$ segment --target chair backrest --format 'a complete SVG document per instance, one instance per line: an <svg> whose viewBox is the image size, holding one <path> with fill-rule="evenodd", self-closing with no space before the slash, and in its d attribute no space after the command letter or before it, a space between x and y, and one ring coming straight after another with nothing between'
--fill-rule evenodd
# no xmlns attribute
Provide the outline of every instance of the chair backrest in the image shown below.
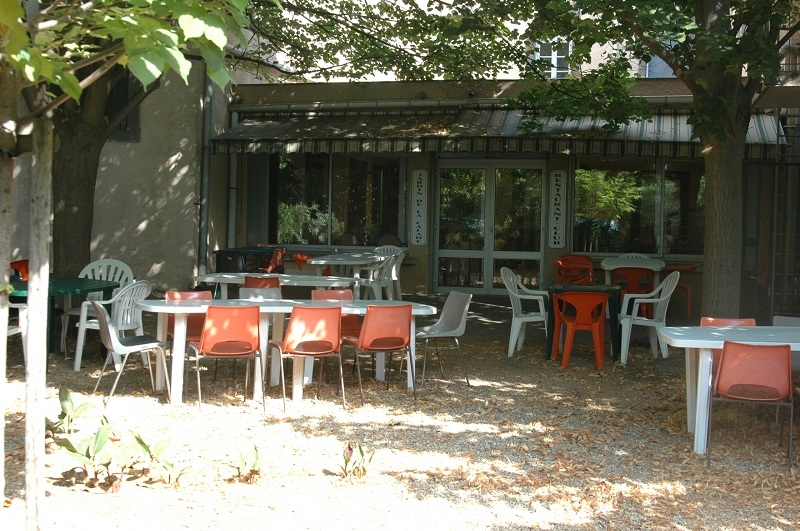
<svg viewBox="0 0 800 531"><path fill-rule="evenodd" d="M450 291L437 322L434 326L435 329L447 331L448 336L457 337L462 336L465 331L468 313L472 297L472 294L456 291Z"/></svg>
<svg viewBox="0 0 800 531"><path fill-rule="evenodd" d="M311 300L354 300L354 298L352 289L336 289L326 290L316 289L311 291Z"/></svg>
<svg viewBox="0 0 800 531"><path fill-rule="evenodd" d="M404 251L401 247L394 245L380 245L374 249L374 253L385 254L399 254Z"/></svg>
<svg viewBox="0 0 800 531"><path fill-rule="evenodd" d="M381 246L387 245L398 246L401 244L401 240L397 235L391 234L384 234L379 237L377 244Z"/></svg>
<svg viewBox="0 0 800 531"><path fill-rule="evenodd" d="M119 333L112 323L108 312L104 306L94 301L90 301L94 308L98 320L101 343L111 352L122 353L126 352L119 341Z"/></svg>
<svg viewBox="0 0 800 531"><path fill-rule="evenodd" d="M266 272L273 273L282 273L284 270L284 261L286 252L286 248L275 248L272 254L269 262L266 268Z"/></svg>
<svg viewBox="0 0 800 531"><path fill-rule="evenodd" d="M112 281L119 283L121 288L133 282L134 276L130 267L123 262L115 259L101 259L92 262L83 268L78 277ZM95 292L87 295L87 300L100 300L103 296L102 292Z"/></svg>
<svg viewBox="0 0 800 531"><path fill-rule="evenodd" d="M213 292L202 290L194 291L184 291L170 290L165 293L165 300L213 300ZM188 340L199 340L202 333L205 320L205 314L189 314L187 317L187 328L186 335ZM174 314L168 314L168 336L172 336L174 331Z"/></svg>
<svg viewBox="0 0 800 531"><path fill-rule="evenodd" d="M216 272L221 273L238 273L245 272L245 257L241 252L232 250L215 250L216 260Z"/></svg>
<svg viewBox="0 0 800 531"><path fill-rule="evenodd" d="M733 395L739 397L743 385L755 391L751 399L762 401L786 401L792 399L791 353L789 345L753 345L739 342L725 341L723 347L719 366L713 386L714 394L724 397Z"/></svg>
<svg viewBox="0 0 800 531"><path fill-rule="evenodd" d="M281 288L271 287L269 288L239 288L239 299L258 300L279 300L283 298Z"/></svg>
<svg viewBox="0 0 800 531"><path fill-rule="evenodd" d="M259 306L215 306L211 305L208 309L199 346L200 353L218 356L233 355L243 355L259 350Z"/></svg>
<svg viewBox="0 0 800 531"><path fill-rule="evenodd" d="M119 330L124 330L136 328L142 324L142 311L133 304L137 301L146 299L151 292L152 286L150 282L143 280L139 280L119 289L115 295L112 305L111 318L113 325Z"/></svg>
<svg viewBox="0 0 800 531"><path fill-rule="evenodd" d="M353 233L346 232L348 233L343 233L340 237L339 241L341 245L348 245L352 246L356 245L360 245L360 243Z"/></svg>
<svg viewBox="0 0 800 531"><path fill-rule="evenodd" d="M704 316L700 321L700 326L756 326L756 318L720 318ZM712 374L716 374L718 370L722 349L712 349Z"/></svg>
<svg viewBox="0 0 800 531"><path fill-rule="evenodd" d="M322 354L337 351L341 342L341 308L337 306L323 307L313 307L295 306L292 311L284 338L283 353L298 354L309 353Z"/></svg>
<svg viewBox="0 0 800 531"><path fill-rule="evenodd" d="M29 277L29 259L24 259L10 262L10 267L14 270L22 281L27 281Z"/></svg>
<svg viewBox="0 0 800 531"><path fill-rule="evenodd" d="M376 305L369 305L366 312L356 347L361 350L398 350L410 346L410 332L412 316L412 304L403 304L390 306Z"/></svg>
<svg viewBox="0 0 800 531"><path fill-rule="evenodd" d="M612 279L613 284L623 286L623 294L631 293L632 294L640 294L652 292L653 288L654 271L648 268L630 267L623 267L612 270Z"/></svg>
<svg viewBox="0 0 800 531"><path fill-rule="evenodd" d="M395 259L392 270L392 280L399 280L400 276L400 272L403 261L408 252L402 251L395 255Z"/></svg>
<svg viewBox="0 0 800 531"><path fill-rule="evenodd" d="M244 287L249 288L280 288L280 280L276 277L265 277L245 276L244 283Z"/></svg>
<svg viewBox="0 0 800 531"><path fill-rule="evenodd" d="M514 272L510 269L506 267L501 267L501 277L509 295L510 300L512 307L513 314L518 315L522 313L521 302L519 298L519 287L520 281Z"/></svg>
<svg viewBox="0 0 800 531"><path fill-rule="evenodd" d="M657 294L654 297L660 299L653 304L653 315L652 320L663 323L665 322L670 299L678 283L680 276L680 272L676 271L666 276L655 290Z"/></svg>
<svg viewBox="0 0 800 531"><path fill-rule="evenodd" d="M556 284L594 284L594 267L591 257L582 255L563 255L556 262Z"/></svg>
<svg viewBox="0 0 800 531"><path fill-rule="evenodd" d="M578 328L584 327L588 327L593 323L605 318L607 302L610 296L608 293L592 292L567 292L553 294L553 305L554 311L558 312L562 317L568 315L573 319ZM566 312L570 306L574 311L574 314Z"/></svg>

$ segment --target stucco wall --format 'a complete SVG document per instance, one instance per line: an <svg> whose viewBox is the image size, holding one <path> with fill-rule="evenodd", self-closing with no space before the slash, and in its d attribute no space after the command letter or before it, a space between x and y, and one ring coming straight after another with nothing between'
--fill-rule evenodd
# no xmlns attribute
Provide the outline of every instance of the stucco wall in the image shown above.
<svg viewBox="0 0 800 531"><path fill-rule="evenodd" d="M155 290L162 291L171 288L186 289L192 286L197 264L203 116L202 101L204 85L203 67L193 69L187 86L176 74L167 75L160 88L144 101L140 112L141 141L137 143L108 142L103 151L98 176L92 246L92 258L110 257L119 258L130 265L136 276L153 281ZM212 241L216 241L220 223L216 217L209 223ZM224 97L216 107L226 108ZM222 94L217 88L216 92L221 99Z"/></svg>

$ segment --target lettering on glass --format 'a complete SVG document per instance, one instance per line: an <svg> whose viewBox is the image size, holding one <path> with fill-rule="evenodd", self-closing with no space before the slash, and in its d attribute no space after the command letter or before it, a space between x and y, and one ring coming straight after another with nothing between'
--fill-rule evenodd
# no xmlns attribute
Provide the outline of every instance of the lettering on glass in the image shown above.
<svg viewBox="0 0 800 531"><path fill-rule="evenodd" d="M425 245L427 228L426 218L427 208L427 182L428 172L425 170L415 170L412 174L412 205L411 242L415 245Z"/></svg>
<svg viewBox="0 0 800 531"><path fill-rule="evenodd" d="M555 248L565 248L565 242L566 188L566 173L562 170L551 172L550 189L551 204L550 205L550 247Z"/></svg>

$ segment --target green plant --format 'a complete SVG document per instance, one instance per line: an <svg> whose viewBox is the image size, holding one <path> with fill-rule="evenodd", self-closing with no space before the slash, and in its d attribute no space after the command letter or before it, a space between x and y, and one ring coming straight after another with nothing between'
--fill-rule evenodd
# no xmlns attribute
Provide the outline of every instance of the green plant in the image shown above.
<svg viewBox="0 0 800 531"><path fill-rule="evenodd" d="M240 458L238 466L236 466L238 475L239 482L254 484L261 473L259 455L257 446L254 443L250 449L239 449L239 454Z"/></svg>
<svg viewBox="0 0 800 531"><path fill-rule="evenodd" d="M89 403L84 403L76 406L72 400L70 391L66 387L62 386L59 390L59 399L61 407L61 412L58 417L59 420L54 422L46 418L47 425L55 433L64 433L71 434L74 430L74 421L79 418L85 415L93 406Z"/></svg>
<svg viewBox="0 0 800 531"><path fill-rule="evenodd" d="M179 479L190 467L185 467L178 469L173 463L166 461L163 457L171 443L171 439L166 439L161 441L150 447L139 434L131 433L133 437L131 450L135 452L134 447L150 459L149 471L159 471L162 478L168 484L178 484Z"/></svg>
<svg viewBox="0 0 800 531"><path fill-rule="evenodd" d="M342 474L344 478L353 477L364 477L367 473L367 467L371 462L374 455L374 451L367 455L360 443L356 443L354 447L353 442L349 441L345 444L343 453L344 463L342 467Z"/></svg>
<svg viewBox="0 0 800 531"><path fill-rule="evenodd" d="M103 417L100 427L94 435L77 443L73 443L69 438L56 438L54 443L66 449L70 455L82 464L88 478L89 476L89 466L93 470L91 475L95 480L99 478L98 468L105 468L107 473L112 459L111 455L106 446L114 430L113 426Z"/></svg>

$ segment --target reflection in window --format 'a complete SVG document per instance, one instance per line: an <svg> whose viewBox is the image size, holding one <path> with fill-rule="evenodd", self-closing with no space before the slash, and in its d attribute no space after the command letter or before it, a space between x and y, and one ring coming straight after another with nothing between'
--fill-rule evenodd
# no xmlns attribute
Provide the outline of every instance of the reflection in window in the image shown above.
<svg viewBox="0 0 800 531"><path fill-rule="evenodd" d="M281 157L280 174L278 181L278 242L285 244L303 244L357 246L376 246L382 237L393 236L405 242L405 179L401 177L399 157L333 156L326 154L289 154Z"/></svg>
<svg viewBox="0 0 800 531"><path fill-rule="evenodd" d="M704 208L704 178L698 168L667 167L661 179L653 167L626 169L597 167L603 165L589 163L575 171L575 192L573 230L573 251L617 254L631 252L656 255L673 254L703 254Z"/></svg>

